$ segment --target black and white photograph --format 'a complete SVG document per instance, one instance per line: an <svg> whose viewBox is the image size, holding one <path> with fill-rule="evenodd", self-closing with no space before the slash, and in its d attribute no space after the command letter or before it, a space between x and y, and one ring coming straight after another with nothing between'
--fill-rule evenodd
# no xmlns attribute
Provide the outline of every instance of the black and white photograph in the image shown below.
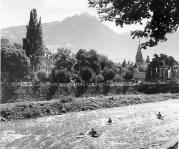
<svg viewBox="0 0 179 149"><path fill-rule="evenodd" d="M179 0L0 0L0 14L1 18L0 27L0 43L1 49L0 60L0 141L0 149L178 149L179 137Z"/></svg>

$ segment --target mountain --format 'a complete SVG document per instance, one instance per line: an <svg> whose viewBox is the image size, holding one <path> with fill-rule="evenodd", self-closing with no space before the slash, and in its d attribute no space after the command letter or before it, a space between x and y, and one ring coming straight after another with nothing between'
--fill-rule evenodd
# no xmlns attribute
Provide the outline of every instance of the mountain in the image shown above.
<svg viewBox="0 0 179 149"><path fill-rule="evenodd" d="M55 22L45 23L42 25L43 31L44 41L45 45L54 51L58 47L67 47L71 48L74 53L80 48L90 49L94 49L103 54L107 55L111 59L117 62L121 61L125 58L127 60L132 60L134 61L137 50L138 45L138 41L134 40L130 37L130 33L125 33L119 34L113 31L102 23L94 16L92 16L87 13L83 13L80 15L76 15L67 18L60 22ZM148 55L152 56L155 53L165 53L173 56L179 60L179 44L178 42L179 32L168 36L169 40L167 42L159 44L159 46L143 51L144 56ZM6 28L1 30L2 37L8 38L12 42L22 43L22 38L25 37L26 31L26 26L18 26L16 27L12 27Z"/></svg>

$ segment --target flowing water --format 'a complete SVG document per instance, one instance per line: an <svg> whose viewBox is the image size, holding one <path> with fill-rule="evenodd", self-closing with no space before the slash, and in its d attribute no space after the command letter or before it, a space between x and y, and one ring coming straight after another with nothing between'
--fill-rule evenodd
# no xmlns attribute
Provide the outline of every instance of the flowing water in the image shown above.
<svg viewBox="0 0 179 149"><path fill-rule="evenodd" d="M169 100L167 101L159 102L142 104L130 106L106 109L102 109L91 111L77 112L69 113L62 115L45 117L34 119L19 120L8 122L0 122L0 149L6 149L10 148L17 149L72 149L120 149L155 148L159 148L161 144L165 143L169 139L177 135L179 131L179 100ZM89 137L88 133L93 127L100 135L99 137L95 138ZM163 116L164 114L164 119L162 120L157 119L156 114L160 111ZM107 122L109 117L113 120L112 124L108 126Z"/></svg>

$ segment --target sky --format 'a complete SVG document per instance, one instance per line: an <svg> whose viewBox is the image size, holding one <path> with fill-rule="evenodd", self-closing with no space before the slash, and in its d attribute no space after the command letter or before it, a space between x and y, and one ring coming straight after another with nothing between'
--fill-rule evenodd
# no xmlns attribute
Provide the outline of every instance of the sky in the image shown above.
<svg viewBox="0 0 179 149"><path fill-rule="evenodd" d="M25 25L28 23L29 19L29 13L32 8L36 8L37 10L38 16L42 16L42 23L56 21L61 21L65 18L68 17L85 12L87 12L92 15L99 17L95 8L89 8L88 5L88 1L86 0L1 0L1 17L0 28L4 28L8 27L21 25ZM136 25L134 26L127 26L123 28L117 27L116 27L114 22L102 22L109 27L114 31L120 33L125 32L129 32L132 30L137 29L140 27Z"/></svg>

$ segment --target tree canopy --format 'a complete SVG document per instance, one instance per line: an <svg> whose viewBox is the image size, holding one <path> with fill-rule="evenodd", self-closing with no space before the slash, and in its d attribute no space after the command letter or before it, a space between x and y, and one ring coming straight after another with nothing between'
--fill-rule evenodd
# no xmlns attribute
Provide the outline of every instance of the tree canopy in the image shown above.
<svg viewBox="0 0 179 149"><path fill-rule="evenodd" d="M65 71L66 70L63 70L53 69L51 75L51 82L53 83L57 82L55 83L69 83L70 81L70 73Z"/></svg>
<svg viewBox="0 0 179 149"><path fill-rule="evenodd" d="M43 82L43 83L47 81L47 74L45 72L41 71L40 70L37 74L38 81Z"/></svg>
<svg viewBox="0 0 179 149"><path fill-rule="evenodd" d="M104 76L104 81L109 81L113 79L115 75L114 71L110 69L111 70L104 70L102 74L103 78Z"/></svg>
<svg viewBox="0 0 179 149"><path fill-rule="evenodd" d="M1 49L1 62L2 80L5 81L10 82L14 81L18 81L23 80L26 75L28 74L29 64L30 62L28 57L26 57L25 51L21 49L16 49L12 47L6 47Z"/></svg>
<svg viewBox="0 0 179 149"><path fill-rule="evenodd" d="M146 74L146 80L152 80L150 81L159 80L163 80L169 77L164 77L167 75L165 69L167 69L167 70L172 68L176 63L177 65L177 61L171 56L168 56L164 54L159 54L161 55L154 54L154 57L148 66Z"/></svg>
<svg viewBox="0 0 179 149"><path fill-rule="evenodd" d="M87 51L83 49L81 49L77 52L76 57L77 62L74 66L74 70L78 72L82 71L80 70L85 68L88 67L88 69L89 67L88 72L90 68L90 71L92 71L92 73L99 74L101 70L100 63L97 52L94 50Z"/></svg>
<svg viewBox="0 0 179 149"><path fill-rule="evenodd" d="M43 39L42 32L41 21L41 17L38 21L37 17L37 13L36 9L32 9L30 13L30 19L28 25L26 26L27 30L26 34L26 38L23 39L23 48L26 52L27 57L31 58L30 59L31 65L31 69L32 71L36 71L38 70L37 67L39 63L40 65L42 54L43 56Z"/></svg>
<svg viewBox="0 0 179 149"><path fill-rule="evenodd" d="M54 67L51 72L51 81L54 82L65 83L69 83L71 78L72 67L75 61L73 57L72 56L71 50L64 48L60 48L58 49L56 55L55 53L53 57L54 61Z"/></svg>
<svg viewBox="0 0 179 149"><path fill-rule="evenodd" d="M168 33L172 33L177 31L179 24L179 1L177 0L88 0L89 4L90 7L94 7L96 8L101 19L101 20L108 21L114 21L117 26L119 25L122 27L125 25L139 24L144 26L144 30L137 30L132 32L131 34L133 38L137 37L139 38L144 37L148 40L146 42L142 43L141 47L143 48L155 46L160 41L165 41L167 40L166 35Z"/></svg>
<svg viewBox="0 0 179 149"><path fill-rule="evenodd" d="M70 50L68 49L63 48L59 48L57 51L57 52L54 56L55 61L54 66L55 64L55 69L60 69L65 70L70 72L71 70L72 72L72 67L75 61L73 57L72 58L72 54Z"/></svg>

